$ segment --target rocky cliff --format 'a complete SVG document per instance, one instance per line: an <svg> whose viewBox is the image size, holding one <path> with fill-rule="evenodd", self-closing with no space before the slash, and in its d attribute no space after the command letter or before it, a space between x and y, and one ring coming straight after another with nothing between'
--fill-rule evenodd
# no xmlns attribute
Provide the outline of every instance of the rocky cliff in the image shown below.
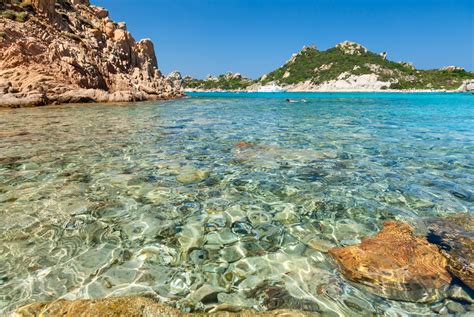
<svg viewBox="0 0 474 317"><path fill-rule="evenodd" d="M169 77L163 76L158 68L153 43L147 39L137 42L127 30L125 23L117 23L111 20L106 9L90 5L89 0L1 0L0 5L0 106L30 106L54 103L85 102L121 102L173 98L181 95L181 77L174 74Z"/></svg>

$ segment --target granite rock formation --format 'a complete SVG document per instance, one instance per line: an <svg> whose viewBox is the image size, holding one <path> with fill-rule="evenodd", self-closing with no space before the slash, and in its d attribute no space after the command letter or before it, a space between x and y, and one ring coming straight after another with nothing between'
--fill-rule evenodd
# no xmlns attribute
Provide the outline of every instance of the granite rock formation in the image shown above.
<svg viewBox="0 0 474 317"><path fill-rule="evenodd" d="M158 68L153 43L147 39L137 42L127 30L125 23L117 23L111 20L106 9L90 5L89 0L4 0L0 5L0 106L32 106L53 103L86 102L115 102L173 98L181 95L181 85L179 80L163 76Z"/></svg>
<svg viewBox="0 0 474 317"><path fill-rule="evenodd" d="M425 237L413 236L414 228L405 223L395 222L386 222L383 228L376 236L364 238L360 244L351 246L334 248L329 251L338 263L345 277L354 282L381 296L393 299L420 302L428 302L437 300L448 287L452 278L446 269L447 260L439 251L437 246L429 243Z"/></svg>

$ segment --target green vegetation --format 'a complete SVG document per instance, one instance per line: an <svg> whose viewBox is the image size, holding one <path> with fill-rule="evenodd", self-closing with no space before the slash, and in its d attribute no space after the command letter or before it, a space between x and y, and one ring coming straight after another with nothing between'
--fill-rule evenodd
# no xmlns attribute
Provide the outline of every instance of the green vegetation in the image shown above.
<svg viewBox="0 0 474 317"><path fill-rule="evenodd" d="M0 12L0 16L5 18L19 22L24 22L26 21L28 17L28 13L23 11L24 12L18 12L11 10L5 10Z"/></svg>
<svg viewBox="0 0 474 317"><path fill-rule="evenodd" d="M345 72L356 75L369 74L376 73L381 81L392 82L390 89L455 89L459 87L464 80L474 78L474 74L463 70L450 71L438 70L417 70L407 64L390 61L377 54L370 52L360 52L360 54L349 55L337 48L333 48L320 52L315 49L307 48L299 53L297 56L278 69L270 73L260 81L264 84L275 80L278 84L294 84L310 80L315 85L331 80L337 79L339 75Z"/></svg>
<svg viewBox="0 0 474 317"><path fill-rule="evenodd" d="M335 80L343 73L347 76L354 75L373 74L377 75L379 80L388 83L386 89L458 89L464 80L474 79L474 73L455 68L446 70L417 70L408 63L389 61L382 55L371 52L356 43L347 42L322 52L313 47L306 47L287 62L281 67L255 81L249 79L232 77L232 74L222 75L217 78L210 78L203 80L191 79L185 80L186 87L208 90L218 89L229 90L245 89L249 86L258 82L263 85L274 82L282 86L308 82L314 85L319 85L328 81Z"/></svg>
<svg viewBox="0 0 474 317"><path fill-rule="evenodd" d="M234 77L227 75L221 75L214 79L210 79L202 80L190 78L185 78L184 82L186 88L196 89L213 90L219 90L217 89L226 90L242 90L255 83L255 81L242 77Z"/></svg>
<svg viewBox="0 0 474 317"><path fill-rule="evenodd" d="M355 75L369 74L373 73L369 65L377 65L381 67L403 72L410 72L411 69L398 63L388 61L376 54L369 52L358 55L350 55L344 54L339 48L333 48L320 52L313 48L307 48L299 53L293 60L288 62L278 69L268 74L261 82L266 83L273 81L277 81L282 84L293 84L310 80L314 84L318 84L335 79L341 74L345 72L349 72ZM287 77L283 76L287 73Z"/></svg>
<svg viewBox="0 0 474 317"><path fill-rule="evenodd" d="M411 81L400 79L398 83L393 83L390 88L395 89L457 89L461 84L464 80L474 79L474 73L461 70L454 71L434 70L417 70L416 73L416 79Z"/></svg>
<svg viewBox="0 0 474 317"><path fill-rule="evenodd" d="M6 38L6 32L0 31L0 39L2 39Z"/></svg>
<svg viewBox="0 0 474 317"><path fill-rule="evenodd" d="M34 8L32 6L31 0L12 0L11 3L16 6L20 6L22 8L30 9Z"/></svg>

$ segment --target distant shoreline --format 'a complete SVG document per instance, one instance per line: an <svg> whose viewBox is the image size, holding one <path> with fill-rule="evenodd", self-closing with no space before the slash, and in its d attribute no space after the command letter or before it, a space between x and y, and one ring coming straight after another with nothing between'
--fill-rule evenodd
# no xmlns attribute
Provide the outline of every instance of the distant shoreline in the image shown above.
<svg viewBox="0 0 474 317"><path fill-rule="evenodd" d="M456 90L398 90L394 89L378 90L293 90L277 92L263 92L252 90L223 90L217 89L213 90L195 89L185 89L182 91L186 94L187 93L268 93L330 93L467 93L462 91Z"/></svg>

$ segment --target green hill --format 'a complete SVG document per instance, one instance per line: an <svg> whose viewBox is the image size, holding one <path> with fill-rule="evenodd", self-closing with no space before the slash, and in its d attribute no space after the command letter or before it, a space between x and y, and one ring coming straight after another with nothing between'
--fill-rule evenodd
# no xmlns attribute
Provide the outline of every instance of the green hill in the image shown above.
<svg viewBox="0 0 474 317"><path fill-rule="evenodd" d="M257 81L247 78L243 77L239 74L227 73L228 74L223 74L216 77L209 76L203 80L193 78L188 76L184 78L183 84L185 88L191 89L212 90L244 90L248 87Z"/></svg>
<svg viewBox="0 0 474 317"><path fill-rule="evenodd" d="M403 62L396 62L388 60L385 53L379 54L371 52L361 45L353 42L344 42L324 51L319 51L313 46L306 46L298 53L293 55L284 65L254 81L242 78L233 78L224 75L211 79L187 81L187 88L232 90L245 89L254 84L264 85L272 82L284 87L289 87L303 83L315 88L324 84L331 84L338 80L356 80L359 75L375 75L377 81L382 82L379 89L445 89L450 90L459 88L465 80L474 79L474 73L465 71L464 69L452 66L441 69L429 70L417 70L411 64Z"/></svg>

